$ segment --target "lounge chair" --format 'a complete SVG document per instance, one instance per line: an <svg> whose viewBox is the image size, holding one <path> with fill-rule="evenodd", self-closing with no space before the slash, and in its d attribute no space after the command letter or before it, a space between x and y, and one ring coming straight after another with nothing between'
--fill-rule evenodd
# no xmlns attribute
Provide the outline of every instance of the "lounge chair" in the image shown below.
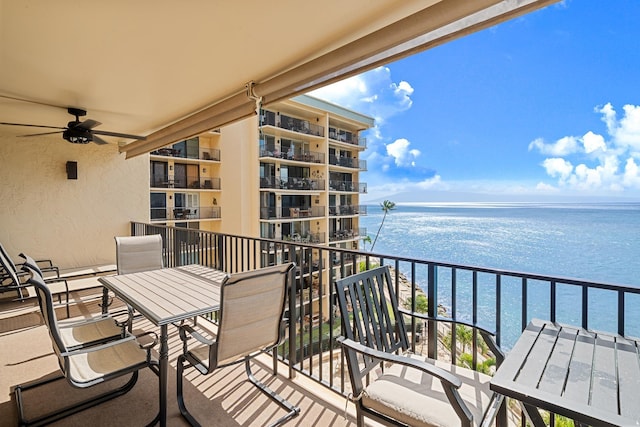
<svg viewBox="0 0 640 427"><path fill-rule="evenodd" d="M7 256L5 250L0 250L0 264L3 272L0 281L3 285L0 292L12 291L16 291L18 300L24 300L29 294L29 286L25 283L26 277L23 271L17 269L16 264ZM59 277L59 273L56 266L55 268L56 276L54 277L43 279L53 290L53 293L58 294L58 303L62 304L61 294L65 294L65 301L67 317L70 317L69 300L69 287L66 279ZM33 261L38 268L41 261ZM17 265L23 265L22 263Z"/></svg>
<svg viewBox="0 0 640 427"><path fill-rule="evenodd" d="M219 368L244 362L249 381L288 412L272 425L278 425L298 415L299 409L288 402L254 377L250 365L251 359L262 352L272 350L283 341L286 324L284 317L285 303L288 291L293 281L292 274L296 263L289 263L231 275L224 280L221 286L221 295L218 330L206 332L213 338L207 338L201 328L196 329L186 324L180 326L179 334L183 344L183 353L177 359L177 397L181 413L192 426L200 426L198 422L187 410L183 395L183 378L185 368L193 367L204 376ZM195 338L199 345L189 347L189 339Z"/></svg>
<svg viewBox="0 0 640 427"><path fill-rule="evenodd" d="M27 282L35 288L43 318L48 329L55 355L57 356L62 375L25 385L18 385L15 389L16 402L18 407L19 426L37 426L46 425L124 394L131 390L137 381L139 370L148 367L158 375L157 361L151 357L151 349L155 344L155 340L150 346L142 347L134 336L128 336L98 345L75 348L67 347L55 315L51 293L39 274L28 265L24 265L32 275ZM79 388L87 388L126 375L131 375L130 379L122 386L94 395L87 399L33 419L25 418L24 409L23 392L65 378L70 385Z"/></svg>
<svg viewBox="0 0 640 427"><path fill-rule="evenodd" d="M506 410L501 410L503 398L489 390L489 376L464 368L411 353L403 316L415 314L405 310L400 310L388 267L384 266L337 280L336 287L345 336L337 338L346 354L353 399L356 406L358 427L364 426L365 416L386 425L397 425L417 427L436 426L488 426L498 414L498 426L506 425ZM487 330L476 327L496 357L498 365L504 358ZM420 317L429 320L432 328L440 320L457 323L451 319Z"/></svg>

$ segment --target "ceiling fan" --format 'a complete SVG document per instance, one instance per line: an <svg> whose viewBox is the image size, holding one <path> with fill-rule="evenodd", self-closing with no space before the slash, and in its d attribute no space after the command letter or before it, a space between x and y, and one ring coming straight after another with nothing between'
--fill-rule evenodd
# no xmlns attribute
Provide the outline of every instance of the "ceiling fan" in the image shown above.
<svg viewBox="0 0 640 427"><path fill-rule="evenodd" d="M86 116L87 112L83 109L68 106L67 110L69 114L75 116L75 120L69 121L66 127L58 127L54 126L14 123L0 122L0 125L36 127L40 128L57 129L56 131L22 135L18 137L25 137L47 135L61 133L64 139L72 143L79 144L85 144L92 142L100 145L108 143L98 135L118 137L129 139L145 140L147 137L108 131L96 130L94 128L102 124L100 122L90 119L84 121L80 121L80 117ZM9 98L7 95L2 97Z"/></svg>

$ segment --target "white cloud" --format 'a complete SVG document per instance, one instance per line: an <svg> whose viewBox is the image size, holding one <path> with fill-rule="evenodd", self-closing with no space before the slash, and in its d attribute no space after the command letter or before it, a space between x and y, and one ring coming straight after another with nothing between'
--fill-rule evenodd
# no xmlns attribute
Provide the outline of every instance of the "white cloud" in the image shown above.
<svg viewBox="0 0 640 427"><path fill-rule="evenodd" d="M582 142L586 153L590 153L594 152L598 150L606 151L606 144L604 139L601 135L595 134L591 131L588 131L582 138Z"/></svg>
<svg viewBox="0 0 640 427"><path fill-rule="evenodd" d="M386 145L386 150L388 155L394 158L396 166L415 166L415 159L421 154L419 150L415 149L410 149L411 143L407 140L403 138L398 139L392 143Z"/></svg>
<svg viewBox="0 0 640 427"><path fill-rule="evenodd" d="M542 165L546 170L547 174L553 177L559 177L561 181L566 180L571 174L573 170L573 167L571 163L561 158L548 158L543 161Z"/></svg>
<svg viewBox="0 0 640 427"><path fill-rule="evenodd" d="M607 137L588 131L580 138L569 136L560 139L553 144L545 144L542 139L536 139L529 144L529 150L536 150L543 154L554 156L543 160L542 165L549 176L558 180L557 184L561 187L583 191L608 191L619 192L631 189L640 190L640 172L635 159L640 159L640 106L627 105L623 107L624 115L619 119L613 106L609 103L595 109L607 127ZM571 161L575 157L575 162Z"/></svg>
<svg viewBox="0 0 640 427"><path fill-rule="evenodd" d="M529 151L536 149L543 154L555 156L563 156L574 153L578 150L578 139L570 136L566 136L551 144L546 144L543 139L539 138L533 141L529 145Z"/></svg>

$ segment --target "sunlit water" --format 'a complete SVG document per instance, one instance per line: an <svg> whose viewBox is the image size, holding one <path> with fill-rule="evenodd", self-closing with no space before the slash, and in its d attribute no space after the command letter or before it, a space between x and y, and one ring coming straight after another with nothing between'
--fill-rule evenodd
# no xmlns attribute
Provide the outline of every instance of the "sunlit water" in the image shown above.
<svg viewBox="0 0 640 427"><path fill-rule="evenodd" d="M569 277L599 282L640 286L640 204L552 205L528 204L476 204L460 205L446 204L419 206L398 206L388 214L374 248L374 252L422 259L564 277ZM615 294L593 293L590 299L590 328L616 331L617 308ZM502 286L503 325L520 325L520 281L504 281ZM580 325L580 295L576 287L560 287L558 293L559 321ZM549 297L548 287L531 283L528 294L528 317L548 317ZM361 216L361 223L373 241L384 214L379 205L369 205L367 216ZM640 336L640 303L640 297L627 300L628 333ZM480 287L479 294L481 303L479 317L492 319L494 315L495 299L489 285ZM469 317L465 310L470 306L471 294L470 280L458 277L459 313L460 317ZM450 290L439 289L440 302L446 305L450 302ZM505 344L514 340L519 332L517 328L505 332ZM440 277L438 283L448 283L447 277Z"/></svg>

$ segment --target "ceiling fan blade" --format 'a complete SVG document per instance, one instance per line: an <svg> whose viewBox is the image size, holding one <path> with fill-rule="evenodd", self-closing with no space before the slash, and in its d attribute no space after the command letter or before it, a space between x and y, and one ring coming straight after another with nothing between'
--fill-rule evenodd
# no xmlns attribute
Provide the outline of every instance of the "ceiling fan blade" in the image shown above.
<svg viewBox="0 0 640 427"><path fill-rule="evenodd" d="M8 95L4 95L0 94L0 98L2 98L14 100L18 101L31 103L58 108L66 109L69 107L49 103L41 101L34 100L23 98Z"/></svg>
<svg viewBox="0 0 640 427"><path fill-rule="evenodd" d="M108 142L94 134L92 136L92 141L97 144L100 145L108 144Z"/></svg>
<svg viewBox="0 0 640 427"><path fill-rule="evenodd" d="M18 123L14 123L0 122L0 125L18 126L31 127L45 128L54 129L61 129L63 130L67 128L65 127L50 126L42 125L24 124Z"/></svg>
<svg viewBox="0 0 640 427"><path fill-rule="evenodd" d="M55 132L50 132L31 134L17 135L17 137L27 137L36 136L49 135L62 133L64 131L53 131Z"/></svg>
<svg viewBox="0 0 640 427"><path fill-rule="evenodd" d="M90 119L88 119L83 122L82 122L77 125L73 127L77 128L81 128L84 129L89 130L102 124L103 123Z"/></svg>
<svg viewBox="0 0 640 427"><path fill-rule="evenodd" d="M112 132L99 130L95 130L91 132L95 135L95 134L118 137L130 139L146 140L146 136L140 136L128 134Z"/></svg>

